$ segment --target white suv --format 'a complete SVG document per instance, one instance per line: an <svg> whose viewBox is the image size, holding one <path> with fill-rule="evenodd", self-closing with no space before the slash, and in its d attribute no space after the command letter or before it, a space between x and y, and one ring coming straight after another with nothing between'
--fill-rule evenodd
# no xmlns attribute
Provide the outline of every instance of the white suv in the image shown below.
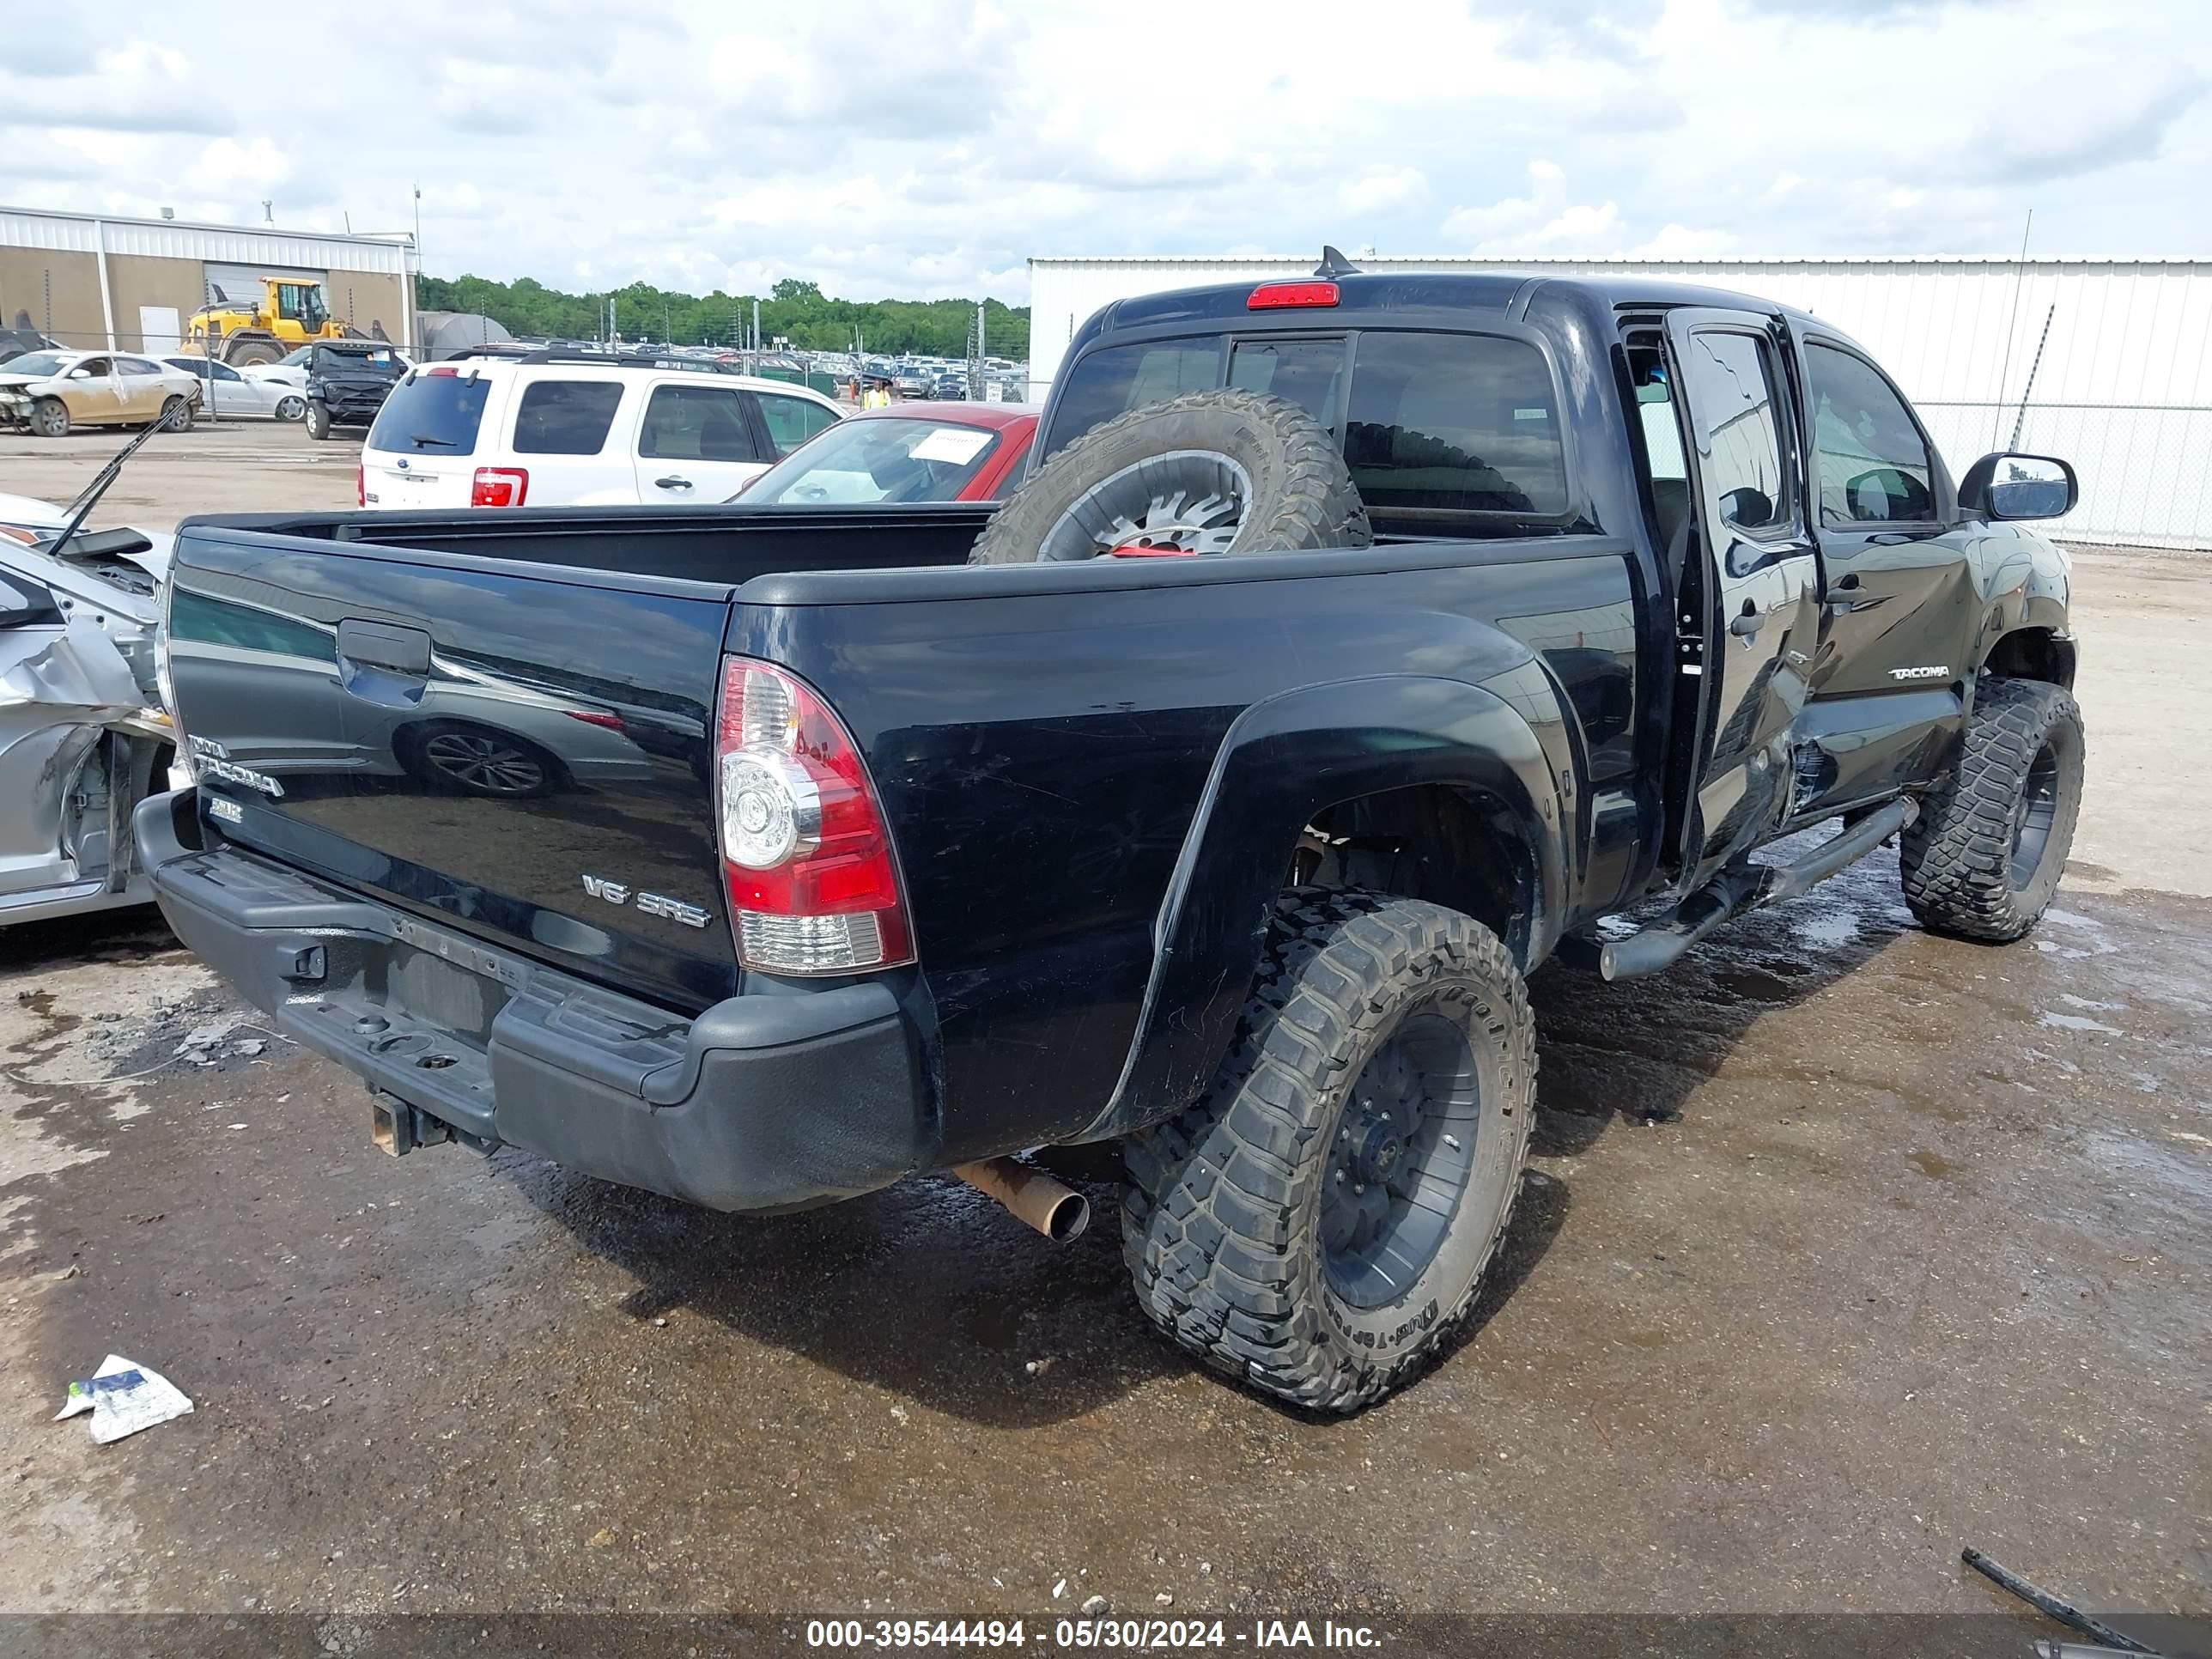
<svg viewBox="0 0 2212 1659"><path fill-rule="evenodd" d="M360 477L361 505L380 509L580 505L709 504L726 502L753 477L843 416L830 398L797 384L723 374L713 365L677 359L627 360L546 350L520 357L467 358L415 368L386 400L364 446Z"/></svg>

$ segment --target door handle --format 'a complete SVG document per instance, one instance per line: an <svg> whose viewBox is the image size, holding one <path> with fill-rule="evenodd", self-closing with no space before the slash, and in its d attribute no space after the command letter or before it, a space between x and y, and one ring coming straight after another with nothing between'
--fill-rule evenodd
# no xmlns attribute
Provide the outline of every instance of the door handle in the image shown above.
<svg viewBox="0 0 2212 1659"><path fill-rule="evenodd" d="M655 480L657 487L664 489L690 489L693 487L691 481L678 475L669 475Z"/></svg>
<svg viewBox="0 0 2212 1659"><path fill-rule="evenodd" d="M1759 633L1765 618L1753 601L1747 599L1741 613L1733 618L1729 624L1729 633L1748 641Z"/></svg>

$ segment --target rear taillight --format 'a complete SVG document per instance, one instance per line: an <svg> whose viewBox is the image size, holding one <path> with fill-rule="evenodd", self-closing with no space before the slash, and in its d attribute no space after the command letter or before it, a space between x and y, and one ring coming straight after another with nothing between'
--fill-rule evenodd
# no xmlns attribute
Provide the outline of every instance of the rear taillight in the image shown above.
<svg viewBox="0 0 2212 1659"><path fill-rule="evenodd" d="M1340 303L1340 289L1334 282L1319 281L1312 282L1284 282L1264 283L1255 289L1248 296L1247 309L1252 311L1277 308L1333 307Z"/></svg>
<svg viewBox="0 0 2212 1659"><path fill-rule="evenodd" d="M366 507L365 465L357 465L356 472L356 507Z"/></svg>
<svg viewBox="0 0 2212 1659"><path fill-rule="evenodd" d="M525 469L481 467L474 471L470 506L479 507L520 507L526 503L530 474Z"/></svg>
<svg viewBox="0 0 2212 1659"><path fill-rule="evenodd" d="M778 668L747 659L726 659L717 738L717 803L726 882L740 960L750 969L793 975L842 974L899 965L914 960L912 939L885 822L858 750L838 718L810 689Z"/></svg>

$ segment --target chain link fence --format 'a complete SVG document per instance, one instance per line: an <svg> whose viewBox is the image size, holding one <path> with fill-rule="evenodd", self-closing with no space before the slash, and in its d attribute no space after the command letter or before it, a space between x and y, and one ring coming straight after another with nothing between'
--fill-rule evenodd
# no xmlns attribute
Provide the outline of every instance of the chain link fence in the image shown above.
<svg viewBox="0 0 2212 1659"><path fill-rule="evenodd" d="M2051 527L2067 541L2189 550L2212 550L2212 405L2186 404L2018 404L1917 402L1914 403L1955 477L1984 453L2003 450L2055 456L2073 465L2081 483L2081 499L2074 512Z"/></svg>

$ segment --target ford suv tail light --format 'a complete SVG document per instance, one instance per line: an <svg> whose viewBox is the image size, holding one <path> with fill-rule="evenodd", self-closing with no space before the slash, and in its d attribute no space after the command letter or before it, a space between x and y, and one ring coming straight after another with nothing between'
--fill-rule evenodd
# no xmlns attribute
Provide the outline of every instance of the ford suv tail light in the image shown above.
<svg viewBox="0 0 2212 1659"><path fill-rule="evenodd" d="M526 469L481 467L474 471L470 505L476 507L499 507L525 506L529 480Z"/></svg>
<svg viewBox="0 0 2212 1659"><path fill-rule="evenodd" d="M812 690L781 669L750 659L726 658L717 735L717 806L725 877L739 957L746 968L778 974L829 975L892 967L914 960L911 933L885 821L857 748L837 717Z"/></svg>

